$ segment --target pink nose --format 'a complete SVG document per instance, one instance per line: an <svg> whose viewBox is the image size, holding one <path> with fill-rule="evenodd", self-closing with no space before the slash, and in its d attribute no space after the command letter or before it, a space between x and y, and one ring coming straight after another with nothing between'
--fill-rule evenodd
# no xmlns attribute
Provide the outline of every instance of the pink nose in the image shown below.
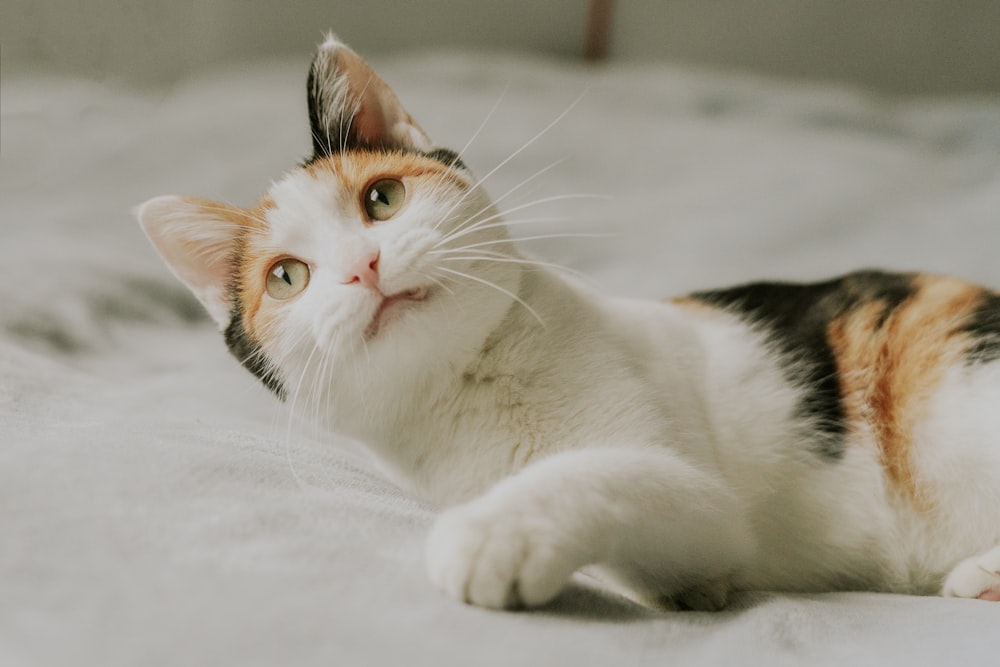
<svg viewBox="0 0 1000 667"><path fill-rule="evenodd" d="M378 264L380 258L380 254L377 250L374 254L367 254L357 261L349 269L346 276L345 284L359 283L368 288L377 290L379 281Z"/></svg>

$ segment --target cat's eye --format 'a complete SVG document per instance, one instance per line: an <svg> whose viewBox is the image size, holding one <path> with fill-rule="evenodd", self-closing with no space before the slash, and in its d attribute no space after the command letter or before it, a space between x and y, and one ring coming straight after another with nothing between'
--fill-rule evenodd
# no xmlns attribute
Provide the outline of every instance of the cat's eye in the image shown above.
<svg viewBox="0 0 1000 667"><path fill-rule="evenodd" d="M310 275L308 266L301 261L293 258L285 258L274 263L268 271L265 286L268 295L275 299L284 300L291 298L303 291L308 284Z"/></svg>
<svg viewBox="0 0 1000 667"><path fill-rule="evenodd" d="M363 195L363 204L368 217L375 221L382 221L391 218L401 207L405 199L405 188L402 182L396 179L380 179L371 184Z"/></svg>

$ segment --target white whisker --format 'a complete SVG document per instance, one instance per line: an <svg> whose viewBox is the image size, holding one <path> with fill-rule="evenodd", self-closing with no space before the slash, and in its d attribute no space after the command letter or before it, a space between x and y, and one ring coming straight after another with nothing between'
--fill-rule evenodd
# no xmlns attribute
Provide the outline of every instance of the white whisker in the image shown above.
<svg viewBox="0 0 1000 667"><path fill-rule="evenodd" d="M473 254L469 255L444 257L441 261L475 261L507 263L548 268L568 273L578 277L586 277L582 273L571 268L555 263L523 258L509 257L502 257L494 256L499 253L494 253L490 255Z"/></svg>
<svg viewBox="0 0 1000 667"><path fill-rule="evenodd" d="M496 112L508 92L511 84L508 82L498 98L479 126L459 152L456 154L460 160L472 144L478 137Z"/></svg>
<svg viewBox="0 0 1000 667"><path fill-rule="evenodd" d="M284 451L287 465L294 478L301 488L309 486L296 471L291 455L291 450L292 430L294 419L295 409L304 380L309 370L309 365L314 355L319 349L314 343L305 362L294 392L289 405L289 416Z"/></svg>
<svg viewBox="0 0 1000 667"><path fill-rule="evenodd" d="M606 233L580 233L569 232L565 233L559 233L536 235L522 237L498 239L491 240L469 244L456 248L451 250L462 250L500 244L507 244L515 242L561 238L603 238L614 237L614 234Z"/></svg>
<svg viewBox="0 0 1000 667"><path fill-rule="evenodd" d="M522 187L538 177L562 163L565 159L559 159L542 168L512 187L504 194L492 200L478 211L470 215L465 222L457 226L452 232L458 231L470 221L474 219L481 214L489 210ZM447 216L455 209L454 205L434 227L435 230L448 218Z"/></svg>
<svg viewBox="0 0 1000 667"><path fill-rule="evenodd" d="M547 328L543 320L533 308L517 295L502 287L484 279L463 272L443 267L436 267L436 270L445 272L466 278L494 289L504 294L525 308L539 323L543 328Z"/></svg>
<svg viewBox="0 0 1000 667"><path fill-rule="evenodd" d="M594 194L580 193L569 193L571 194L555 195L524 203L478 221L470 226L460 227L441 238L434 246L437 247L452 240L485 228L480 225L530 207L542 204L573 199L608 199L607 196Z"/></svg>
<svg viewBox="0 0 1000 667"><path fill-rule="evenodd" d="M477 180L469 190L441 217L446 218L461 204L469 194L477 189L490 177L533 144L566 116L583 98L586 94L588 90L584 90L570 105L551 122L482 177Z"/></svg>
<svg viewBox="0 0 1000 667"><path fill-rule="evenodd" d="M518 219L511 221L504 221L488 224L483 224L477 223L475 228L468 228L469 233L486 230L494 228L502 228L527 224L551 223L556 222L565 222L571 219L565 216L553 216L551 217L543 217ZM432 253L441 252L440 246L449 241L465 236L465 234L457 234L439 240L434 247L435 249L427 252ZM483 220L483 222L500 218L499 214Z"/></svg>

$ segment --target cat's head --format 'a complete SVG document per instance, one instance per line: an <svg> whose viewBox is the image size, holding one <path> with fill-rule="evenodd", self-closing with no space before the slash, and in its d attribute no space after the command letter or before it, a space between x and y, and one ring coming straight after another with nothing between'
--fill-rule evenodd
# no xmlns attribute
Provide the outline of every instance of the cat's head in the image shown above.
<svg viewBox="0 0 1000 667"><path fill-rule="evenodd" d="M331 36L320 46L308 74L308 102L314 155L303 165L279 179L253 207L246 209L193 197L169 196L154 198L137 209L141 225L169 268L192 290L222 330L234 355L279 395L292 394L300 384L323 381L351 386L344 391L359 391L358 382L389 381L430 364L445 364L475 351L508 308L519 277L516 265L495 260L511 252L504 228L485 193L454 152L437 148L400 104L395 94L356 53Z"/></svg>

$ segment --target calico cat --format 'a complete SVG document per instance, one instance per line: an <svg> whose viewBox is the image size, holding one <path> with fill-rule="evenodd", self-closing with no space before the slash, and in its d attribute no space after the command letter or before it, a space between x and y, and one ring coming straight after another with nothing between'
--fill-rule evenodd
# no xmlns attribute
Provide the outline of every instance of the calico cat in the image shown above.
<svg viewBox="0 0 1000 667"><path fill-rule="evenodd" d="M451 597L487 607L506 608L546 604L582 567L644 604L719 609L733 590L825 591L858 589L993 599L1000 593L1000 294L953 278L867 271L816 284L758 283L655 303L606 297L520 255L496 209L458 154L435 146L386 85L359 56L332 36L318 49L307 79L313 157L275 183L251 209L168 195L147 201L137 212L141 225L167 264L204 304L239 361L282 399L307 401L319 425L365 442L397 485L444 510L429 535L424 558L432 583Z"/></svg>

